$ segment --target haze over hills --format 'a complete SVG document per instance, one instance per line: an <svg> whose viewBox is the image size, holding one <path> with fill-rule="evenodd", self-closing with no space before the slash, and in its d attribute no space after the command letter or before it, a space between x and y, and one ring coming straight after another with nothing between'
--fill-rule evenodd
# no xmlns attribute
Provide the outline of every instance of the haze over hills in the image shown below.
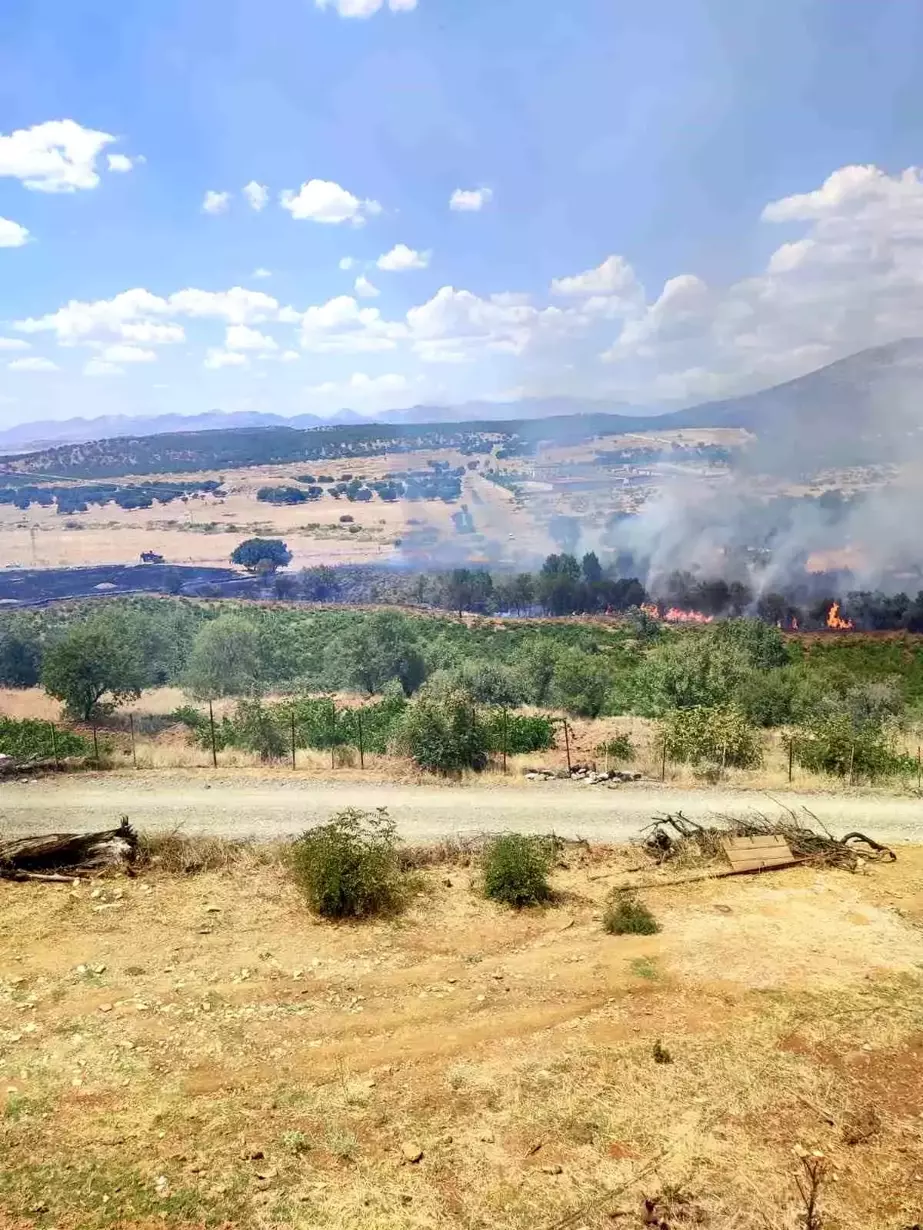
<svg viewBox="0 0 923 1230"><path fill-rule="evenodd" d="M24 423L0 431L0 451L35 450L50 446L131 436L136 437L172 433L266 427L283 427L303 429L372 423L395 424L430 424L481 421L535 420L556 416L589 413L618 414L654 414L655 409L639 409L622 403L562 397L548 397L505 402L473 401L457 405L423 405L390 410L371 416L344 408L328 418L307 413L290 416L271 413L210 411L195 415L117 415Z"/></svg>
<svg viewBox="0 0 923 1230"><path fill-rule="evenodd" d="M229 466L313 457L342 431L345 441L354 436L369 450L375 441L419 439L421 447L432 446L456 428L456 433L495 432L527 440L582 441L595 434L716 427L741 427L756 436L758 444L749 454L755 467L794 473L821 467L905 459L920 452L923 393L923 339L913 338L859 352L785 383L742 396L657 414L617 403L558 397L504 403L470 402L457 406L422 406L386 412L373 420L346 409L333 418L214 411L195 416L116 417L21 426L0 434L0 448L22 452L15 467L31 472L75 473L88 459L87 442L111 441L99 447L95 475L146 471L128 469L148 456L157 469L183 458L182 470L210 464ZM54 431L58 444L25 453L27 438ZM251 446L254 454L249 463L244 456Z"/></svg>

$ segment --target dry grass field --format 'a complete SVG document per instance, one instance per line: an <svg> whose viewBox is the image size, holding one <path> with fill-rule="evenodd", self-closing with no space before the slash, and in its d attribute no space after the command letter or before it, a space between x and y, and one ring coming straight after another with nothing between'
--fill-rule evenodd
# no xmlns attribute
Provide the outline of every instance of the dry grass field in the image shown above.
<svg viewBox="0 0 923 1230"><path fill-rule="evenodd" d="M2 1072L0 1227L91 1230L96 1227L386 1230L642 1227L646 1197L669 1230L792 1230L805 1225L796 1186L803 1150L823 1153L827 1172L818 1203L825 1230L905 1230L923 1216L923 850L904 848L896 865L873 865L863 874L800 868L769 875L653 889L645 895L663 927L656 936L611 937L599 925L604 897L638 855L629 851L571 851L554 874L557 904L515 914L478 896L478 869L456 861L428 866L408 914L391 922L334 926L309 916L273 847L205 847L211 870L183 874L185 851L173 841L162 851L167 860L137 876L70 885L0 884L0 1061Z"/></svg>

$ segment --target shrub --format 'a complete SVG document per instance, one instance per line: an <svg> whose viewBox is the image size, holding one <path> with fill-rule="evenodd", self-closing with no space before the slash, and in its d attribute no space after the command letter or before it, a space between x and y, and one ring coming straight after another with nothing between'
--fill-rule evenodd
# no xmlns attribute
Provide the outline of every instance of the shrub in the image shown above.
<svg viewBox="0 0 923 1230"><path fill-rule="evenodd" d="M62 758L89 755L88 741L68 730L57 728L53 741L50 722L33 719L19 719L0 717L0 752L18 760L31 760L52 759L56 745L58 756Z"/></svg>
<svg viewBox="0 0 923 1230"><path fill-rule="evenodd" d="M762 748L758 730L751 725L744 714L734 706L713 708L701 707L675 710L665 716L660 724L659 742L673 761L695 765L709 764L722 767L757 768L762 762Z"/></svg>
<svg viewBox="0 0 923 1230"><path fill-rule="evenodd" d="M383 808L371 813L349 808L333 817L328 823L308 831L294 843L291 858L292 874L309 905L320 916L333 919L364 918L397 912L406 900L407 883L400 869L397 838L394 823Z"/></svg>
<svg viewBox="0 0 923 1230"><path fill-rule="evenodd" d="M603 928L608 934L621 935L627 934L648 935L659 933L660 927L650 910L629 890L617 889L609 897L603 919Z"/></svg>
<svg viewBox="0 0 923 1230"><path fill-rule="evenodd" d="M487 765L490 747L488 732L466 695L455 692L437 700L423 698L408 707L397 729L396 746L407 754L422 768L439 774L456 774L465 769L483 770Z"/></svg>
<svg viewBox="0 0 923 1230"><path fill-rule="evenodd" d="M556 746L554 720L542 715L527 715L494 710L480 716L480 721L484 729L490 751L496 754L505 751L510 755L523 754L551 749Z"/></svg>
<svg viewBox="0 0 923 1230"><path fill-rule="evenodd" d="M545 838L515 834L506 834L494 838L486 847L483 857L483 889L486 897L516 908L541 904L551 898L551 891L548 878L554 854L553 842Z"/></svg>
<svg viewBox="0 0 923 1230"><path fill-rule="evenodd" d="M597 758L606 758L617 763L630 763L634 761L636 755L636 751L629 735L624 733L615 736L596 746L595 751Z"/></svg>
<svg viewBox="0 0 923 1230"><path fill-rule="evenodd" d="M794 756L799 764L810 771L842 777L872 780L893 774L916 770L916 759L896 753L890 732L883 725L873 722L857 725L847 712L818 717L794 734Z"/></svg>

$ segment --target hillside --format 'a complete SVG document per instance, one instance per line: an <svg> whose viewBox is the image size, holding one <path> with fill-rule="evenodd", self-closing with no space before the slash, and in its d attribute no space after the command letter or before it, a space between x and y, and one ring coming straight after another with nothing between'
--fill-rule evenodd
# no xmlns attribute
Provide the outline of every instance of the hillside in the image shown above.
<svg viewBox="0 0 923 1230"><path fill-rule="evenodd" d="M487 452L494 443L576 443L596 436L655 430L728 427L748 429L759 441L749 456L753 467L795 475L815 469L903 459L920 446L921 430L918 408L923 391L923 339L907 339L890 345L868 349L783 384L735 398L710 402L665 414L624 414L574 399L551 398L494 406L476 402L453 408L416 407L382 416L415 420L418 415L431 415L429 421L324 424L310 416L285 420L275 416L224 415L232 425L222 426L219 412L199 417L213 429L134 434L54 446L0 460L0 467L8 473L98 478L127 474L177 473L260 464L317 461L378 455L386 451L455 447L474 453ZM262 425L267 418L286 425ZM533 417L518 417L530 409ZM509 417L496 419L499 410Z"/></svg>

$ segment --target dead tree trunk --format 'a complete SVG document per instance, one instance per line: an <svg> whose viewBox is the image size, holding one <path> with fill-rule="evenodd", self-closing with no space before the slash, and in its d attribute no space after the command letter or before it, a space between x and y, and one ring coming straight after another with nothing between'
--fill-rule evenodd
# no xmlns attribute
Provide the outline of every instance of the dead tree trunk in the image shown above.
<svg viewBox="0 0 923 1230"><path fill-rule="evenodd" d="M118 828L85 834L53 834L0 841L0 878L19 880L48 878L51 873L89 871L115 867L130 867L137 855L138 837L124 816Z"/></svg>

